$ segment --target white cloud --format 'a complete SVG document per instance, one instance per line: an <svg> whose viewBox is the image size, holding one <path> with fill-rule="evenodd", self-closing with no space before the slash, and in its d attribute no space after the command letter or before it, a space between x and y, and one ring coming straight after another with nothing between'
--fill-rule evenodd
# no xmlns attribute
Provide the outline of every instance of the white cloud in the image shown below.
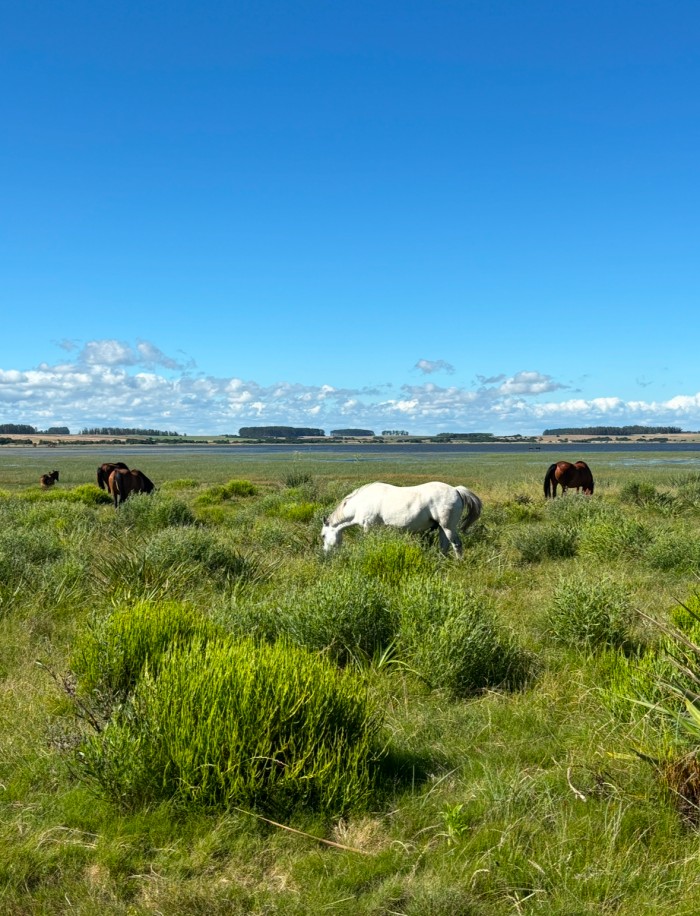
<svg viewBox="0 0 700 916"><path fill-rule="evenodd" d="M87 426L116 425L174 429L192 433L236 432L241 425L259 424L312 425L328 429L350 424L378 430L396 425L416 433L475 431L533 434L552 426L641 423L651 425L678 425L688 429L700 429L700 394L678 394L662 401L625 401L611 394L593 398L573 397L557 400L550 395L568 386L538 371L522 370L512 375L496 374L479 378L477 387L443 386L427 381L422 384L343 389L326 382L314 386L285 381L268 386L234 376L224 378L190 373L189 366L171 358L149 342L140 341L134 346L113 339L87 342L73 361L30 369L0 368L0 422L22 422L39 426L66 425L75 431Z"/></svg>
<svg viewBox="0 0 700 916"><path fill-rule="evenodd" d="M419 359L414 368L418 369L424 374L430 374L442 371L451 374L455 371L453 366L449 363L441 359L432 361L425 359Z"/></svg>

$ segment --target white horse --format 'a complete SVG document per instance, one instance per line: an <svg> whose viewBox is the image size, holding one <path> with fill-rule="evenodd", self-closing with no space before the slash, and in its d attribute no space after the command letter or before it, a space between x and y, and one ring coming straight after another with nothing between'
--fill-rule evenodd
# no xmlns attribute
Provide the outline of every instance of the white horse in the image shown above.
<svg viewBox="0 0 700 916"><path fill-rule="evenodd" d="M438 527L441 548L446 554L451 546L458 558L463 553L459 531L464 530L479 518L482 508L481 500L471 491L463 486L454 487L442 482L434 481L415 486L399 487L380 482L370 483L354 491L344 498L329 517L325 518L321 532L325 552L341 544L343 529L355 525L361 525L366 531L371 525L382 524L418 533ZM459 525L465 508L467 512L465 520Z"/></svg>

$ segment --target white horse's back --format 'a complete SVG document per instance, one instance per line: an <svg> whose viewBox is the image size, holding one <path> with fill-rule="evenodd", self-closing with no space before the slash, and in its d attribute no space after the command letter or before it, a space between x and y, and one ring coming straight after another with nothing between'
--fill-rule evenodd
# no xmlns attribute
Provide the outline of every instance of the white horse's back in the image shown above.
<svg viewBox="0 0 700 916"><path fill-rule="evenodd" d="M457 555L461 553L460 527L464 529L479 517L481 510L481 500L464 486L455 487L437 480L414 486L400 487L380 482L371 483L357 489L344 498L328 519L323 522L322 537L326 551L340 543L342 530L353 525L359 525L366 529L375 524L383 524L414 532L424 531L437 527L440 532L441 548L446 551L451 545ZM460 526L460 520L465 507L468 511L466 522Z"/></svg>

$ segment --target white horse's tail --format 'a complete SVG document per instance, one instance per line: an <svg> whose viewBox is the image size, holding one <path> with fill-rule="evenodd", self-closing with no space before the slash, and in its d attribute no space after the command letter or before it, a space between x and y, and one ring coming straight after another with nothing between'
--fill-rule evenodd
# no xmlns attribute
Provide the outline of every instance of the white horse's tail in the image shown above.
<svg viewBox="0 0 700 916"><path fill-rule="evenodd" d="M464 531L477 521L481 514L482 508L482 503L479 497L466 487L460 485L455 487L461 498L465 509L467 510L465 515L464 511L460 523L460 529Z"/></svg>

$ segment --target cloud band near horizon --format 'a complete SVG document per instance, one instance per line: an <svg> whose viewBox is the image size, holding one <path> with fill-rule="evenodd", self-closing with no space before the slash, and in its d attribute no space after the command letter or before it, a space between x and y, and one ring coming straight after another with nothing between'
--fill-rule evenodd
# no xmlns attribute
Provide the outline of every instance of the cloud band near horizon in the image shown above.
<svg viewBox="0 0 700 916"><path fill-rule="evenodd" d="M679 394L665 401L624 400L615 396L554 400L546 396L569 387L536 370L480 377L474 387L440 386L432 382L352 389L336 388L332 384L306 385L285 381L268 386L234 377L222 378L194 372L194 363L169 357L152 344L141 340L134 346L110 339L86 343L73 360L28 370L0 368L0 422L50 426L67 426L73 431L92 426L119 426L174 429L187 434L235 433L243 425L302 425L329 429L352 426L378 430L400 426L415 434L473 431L533 435L552 427L601 425L677 425L687 429L700 429L700 394Z"/></svg>

